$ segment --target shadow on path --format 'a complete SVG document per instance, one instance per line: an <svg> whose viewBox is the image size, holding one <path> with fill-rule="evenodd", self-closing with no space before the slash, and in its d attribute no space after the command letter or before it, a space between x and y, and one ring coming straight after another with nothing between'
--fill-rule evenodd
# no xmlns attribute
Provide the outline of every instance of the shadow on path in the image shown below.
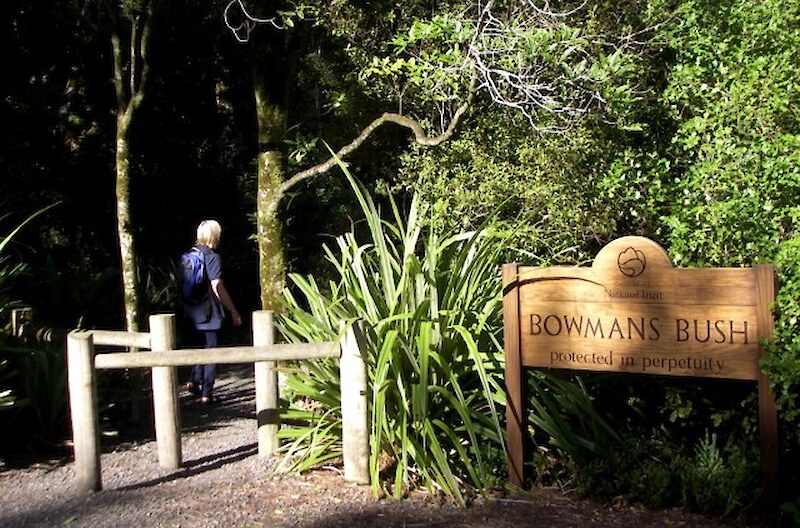
<svg viewBox="0 0 800 528"><path fill-rule="evenodd" d="M227 464L233 463L255 455L258 451L257 447L257 443L252 443L229 450L204 457L191 461L184 462L185 469L176 472L166 476L130 485L117 488L118 491L125 491L139 489L154 486L168 482L189 477L220 468Z"/></svg>

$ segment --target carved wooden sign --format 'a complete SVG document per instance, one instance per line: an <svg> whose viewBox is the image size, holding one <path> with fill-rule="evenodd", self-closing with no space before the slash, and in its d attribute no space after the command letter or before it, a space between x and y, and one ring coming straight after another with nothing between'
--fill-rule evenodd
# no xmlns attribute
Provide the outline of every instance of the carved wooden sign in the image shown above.
<svg viewBox="0 0 800 528"><path fill-rule="evenodd" d="M522 430L524 415L521 368L526 367L569 369L759 381L762 398L762 431L774 425L763 423L763 413L774 416L774 406L758 364L762 351L760 339L771 335L773 328L770 305L774 299L774 272L771 264L749 268L675 268L663 248L653 241L642 237L624 237L611 242L601 250L590 267L557 267L541 268L512 264L503 266L504 288L504 331L508 398L509 474L511 481L519 485L522 481Z"/></svg>
<svg viewBox="0 0 800 528"><path fill-rule="evenodd" d="M674 269L664 250L650 239L627 237L612 242L603 249L589 268L545 268L517 267L522 365L526 366L758 380L758 333L755 273L754 269Z"/></svg>

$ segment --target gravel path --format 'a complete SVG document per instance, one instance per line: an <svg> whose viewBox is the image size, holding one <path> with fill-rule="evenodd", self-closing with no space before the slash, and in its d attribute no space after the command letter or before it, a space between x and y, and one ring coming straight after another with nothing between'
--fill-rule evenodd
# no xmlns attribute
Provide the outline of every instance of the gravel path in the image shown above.
<svg viewBox="0 0 800 528"><path fill-rule="evenodd" d="M74 466L71 461L42 463L22 469L12 469L0 473L0 527L16 528L69 526L74 527L178 526L182 527L243 526L295 526L298 518L297 505L281 502L287 499L284 488L292 489L288 499L308 500L307 496L322 495L322 484L330 480L338 483L333 496L325 492L326 509L334 512L344 499L371 503L368 489L345 483L341 476L332 471L316 472L304 477L275 475L273 470L278 461L274 458L261 458L257 454L254 394L251 369L222 369L215 392L219 402L209 407L201 407L186 394L181 396L183 467L175 472L158 467L156 443L151 441L123 444L100 456L103 491L83 496L76 493Z"/></svg>
<svg viewBox="0 0 800 528"><path fill-rule="evenodd" d="M484 500L465 510L432 502L421 493L403 501L373 499L368 487L346 483L336 469L321 470L302 475L275 475L276 459L257 456L252 371L241 367L221 371L216 393L220 402L206 409L189 400L188 395L182 397L182 446L184 466L175 472L158 468L156 442L148 441L119 445L101 456L103 491L81 496L75 492L74 465L69 461L38 464L30 467L0 471L0 528L33 528L64 527L84 528L165 527L203 528L212 527L267 528L299 527L306 528L339 527L434 527L507 528L525 526L558 528L603 527L637 528L660 527L722 528L743 525L674 511L652 512L627 506L612 508L573 498L553 490L539 490L523 499L506 497Z"/></svg>

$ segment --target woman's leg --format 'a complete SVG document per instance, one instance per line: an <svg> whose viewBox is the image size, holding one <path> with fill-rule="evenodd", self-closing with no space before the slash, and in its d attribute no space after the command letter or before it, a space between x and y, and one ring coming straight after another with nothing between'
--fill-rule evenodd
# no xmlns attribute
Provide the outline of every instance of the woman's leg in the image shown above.
<svg viewBox="0 0 800 528"><path fill-rule="evenodd" d="M194 395L199 395L203 381L204 365L193 365L190 371L187 387ZM201 330L193 329L187 344L194 349L205 342L205 332Z"/></svg>
<svg viewBox="0 0 800 528"><path fill-rule="evenodd" d="M211 399L216 375L216 364L207 364L202 366L202 399ZM217 345L217 331L204 331L205 344L205 348L215 348Z"/></svg>
<svg viewBox="0 0 800 528"><path fill-rule="evenodd" d="M191 368L188 384L187 382L186 388L193 394L196 395L200 395L201 389L203 382L203 365L196 365Z"/></svg>

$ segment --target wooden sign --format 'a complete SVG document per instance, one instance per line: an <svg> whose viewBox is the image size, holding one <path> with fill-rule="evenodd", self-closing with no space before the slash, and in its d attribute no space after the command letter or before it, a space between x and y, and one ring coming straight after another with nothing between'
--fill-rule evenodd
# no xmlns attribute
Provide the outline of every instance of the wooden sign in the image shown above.
<svg viewBox="0 0 800 528"><path fill-rule="evenodd" d="M757 365L762 353L761 339L772 335L773 325L770 306L774 299L774 271L771 265L748 268L674 268L666 252L656 242L640 237L624 237L611 242L600 251L591 267L558 267L540 268L512 264L504 265L504 329L508 399L509 476L513 484L522 484L522 433L525 413L522 396L522 367L569 369L759 381L761 395L762 447L777 456L777 418L766 380Z"/></svg>

